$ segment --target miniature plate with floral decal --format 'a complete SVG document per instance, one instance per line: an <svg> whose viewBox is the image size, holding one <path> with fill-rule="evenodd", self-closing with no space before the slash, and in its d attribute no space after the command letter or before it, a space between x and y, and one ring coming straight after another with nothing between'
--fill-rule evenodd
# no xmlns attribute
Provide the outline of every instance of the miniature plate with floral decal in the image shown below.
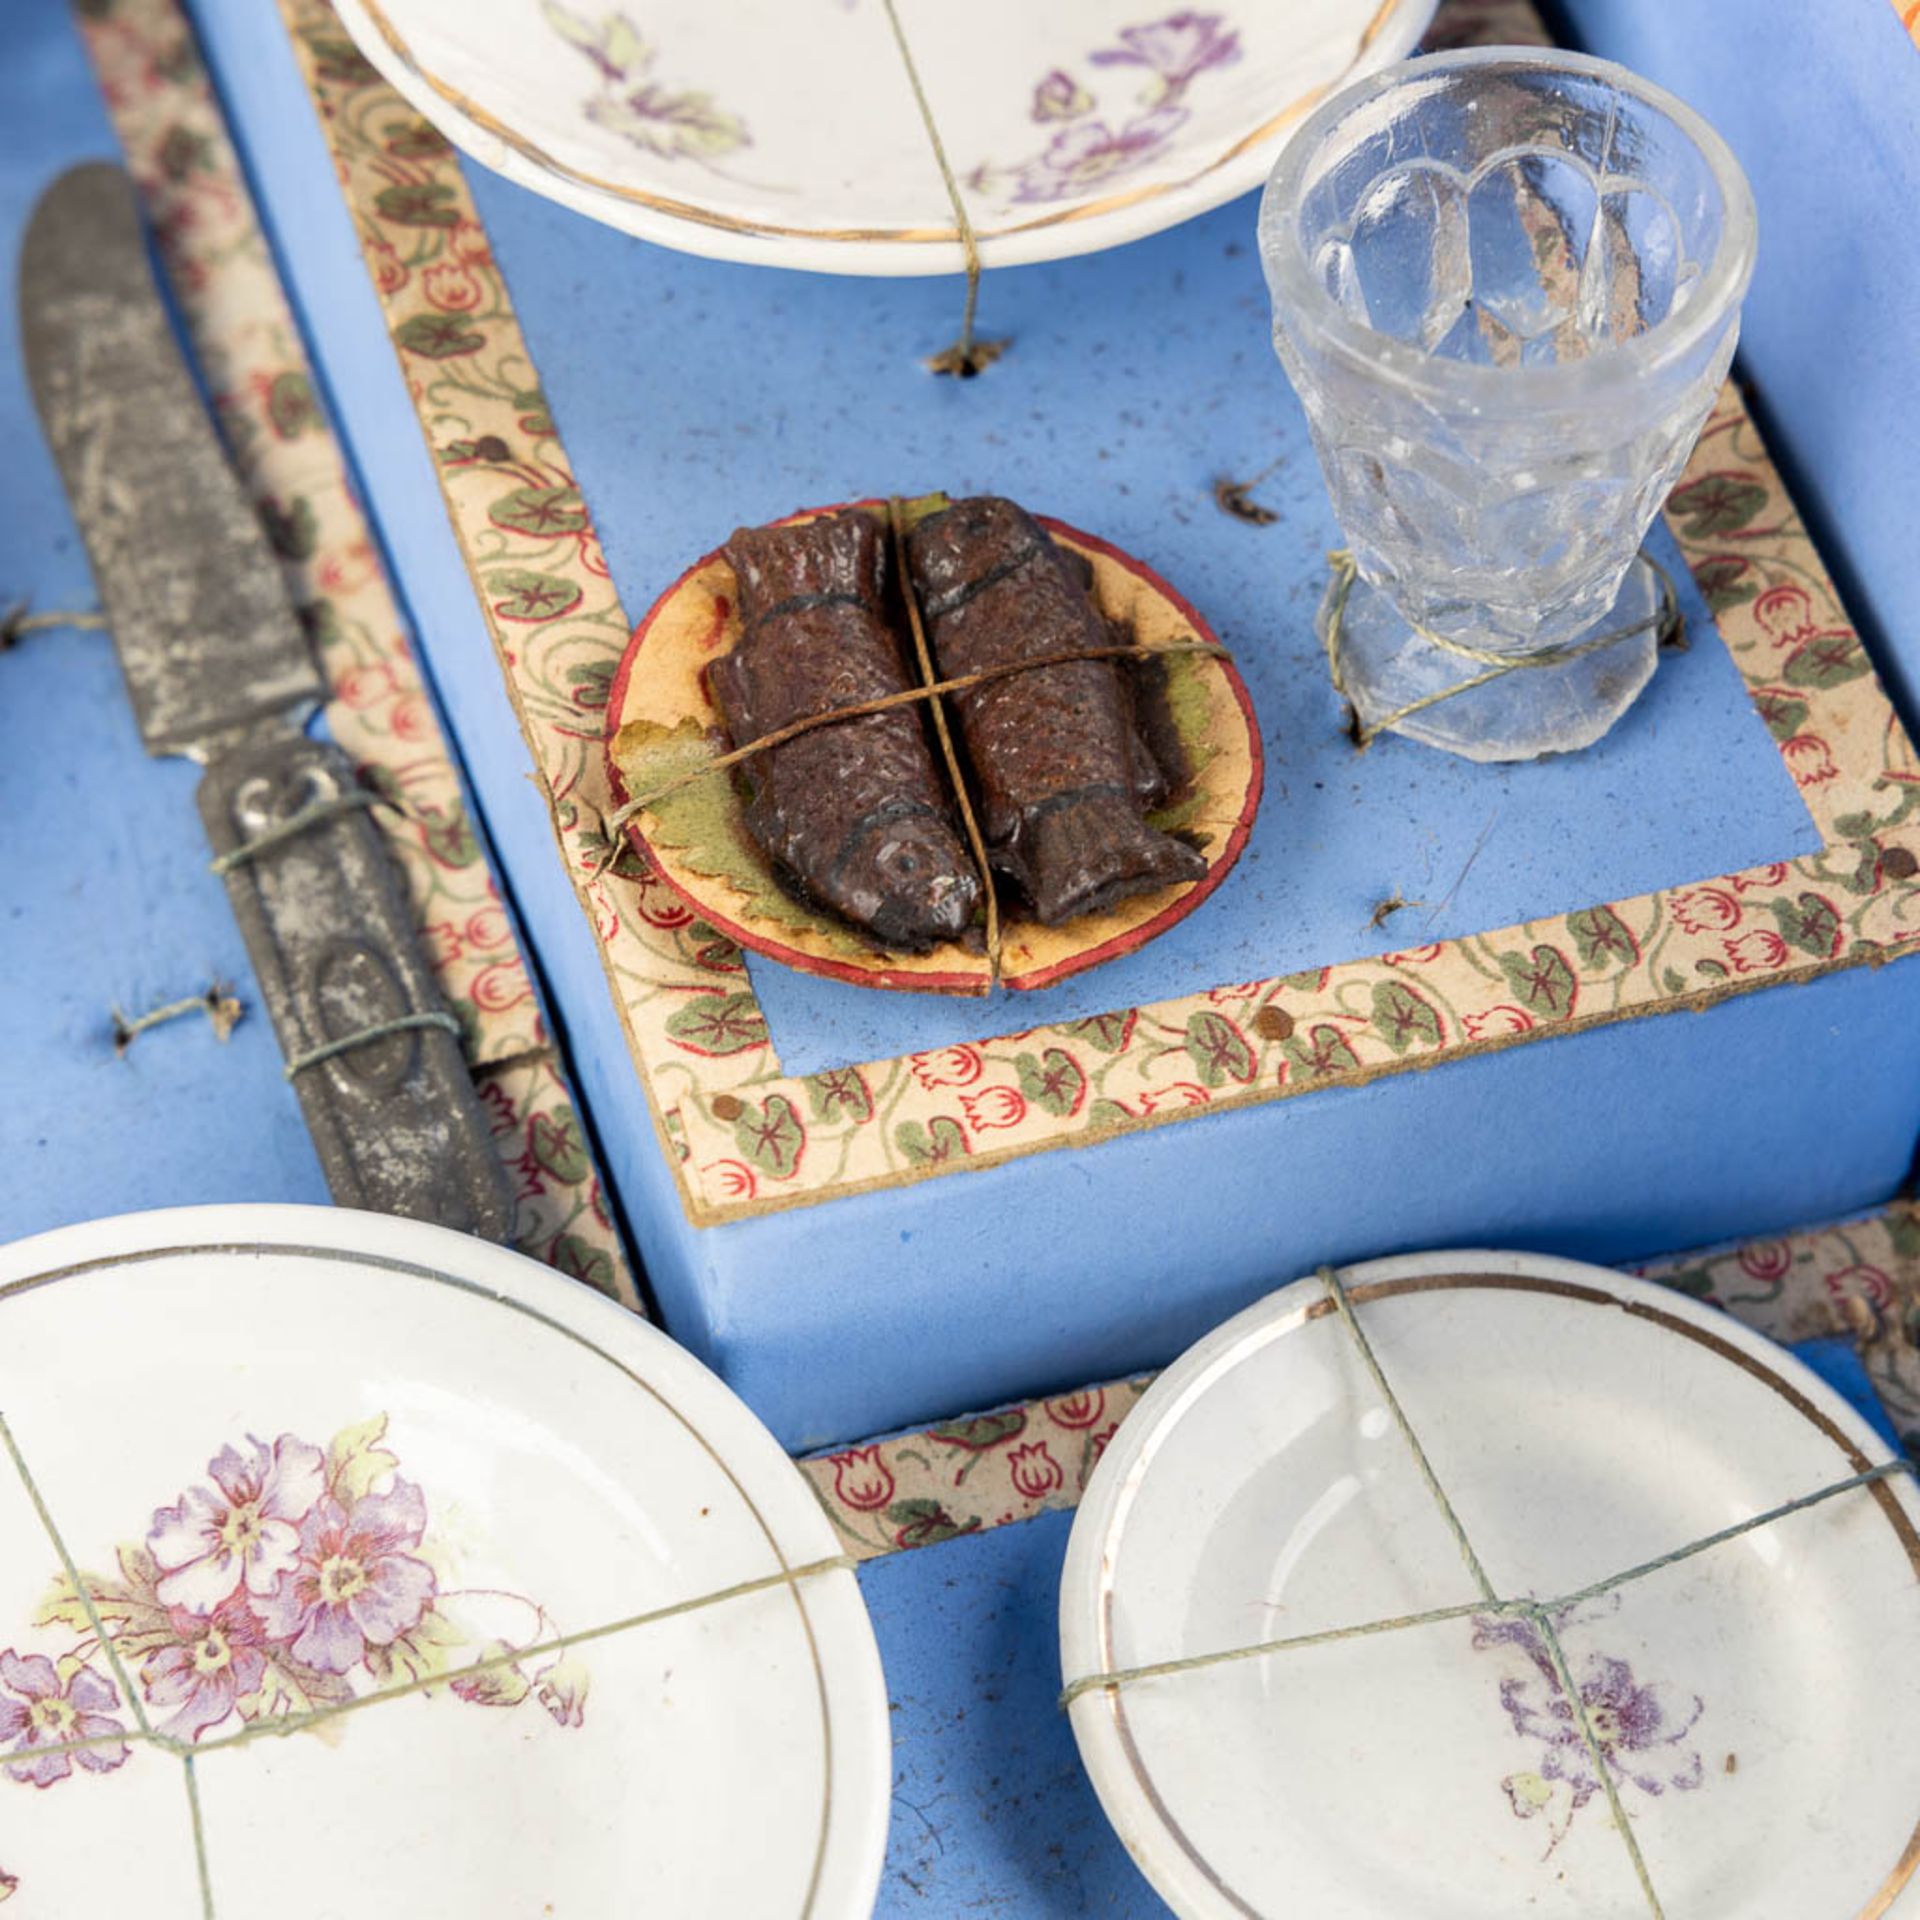
<svg viewBox="0 0 1920 1920"><path fill-rule="evenodd" d="M1048 533L1091 563L1094 601L1113 626L1128 633L1154 678L1141 686L1177 766L1177 785L1149 823L1187 838L1207 859L1205 874L1049 928L1030 918L1004 889L998 980L982 942L947 942L919 955L883 950L867 935L789 890L747 831L739 788L725 773L662 791L726 748L728 739L705 670L741 637L733 570L721 551L707 554L672 584L638 625L611 684L607 722L609 780L617 800L661 791L661 799L626 823L631 847L706 923L743 946L801 970L869 987L955 994L1042 988L1137 949L1194 911L1224 880L1250 835L1262 791L1263 754L1250 696L1236 668L1223 654L1165 649L1218 644L1202 618L1159 574L1102 540L1041 516ZM818 508L790 516L801 522L840 508ZM909 516L943 498L936 495L908 507ZM884 515L883 502L854 503Z"/></svg>
<svg viewBox="0 0 1920 1920"><path fill-rule="evenodd" d="M61 1920L543 1915L706 1914L853 1920L870 1912L882 1862L891 1774L886 1692L862 1598L812 1494L772 1438L719 1381L652 1327L524 1257L434 1227L316 1207L216 1207L135 1216L57 1232L0 1251L0 1899Z"/></svg>
<svg viewBox="0 0 1920 1920"><path fill-rule="evenodd" d="M1920 1850L1920 1501L1904 1475L1860 1484L1679 1560L1677 1550L1889 1462L1886 1447L1839 1397L1794 1359L1721 1314L1656 1286L1565 1261L1494 1252L1388 1258L1343 1272L1354 1315L1484 1570L1492 1601L1470 1570L1398 1422L1321 1279L1300 1280L1218 1329L1157 1379L1109 1446L1077 1516L1063 1578L1060 1639L1067 1682L1285 1640L1292 1646L1076 1692L1069 1713L1105 1811L1147 1877L1180 1915L1348 1920L1483 1920L1554 1915L1603 1920L1854 1920L1920 1912L1911 1879Z"/></svg>
<svg viewBox="0 0 1920 1920"><path fill-rule="evenodd" d="M1412 52L1437 0L1226 0L1219 8L1121 7L1108 0L974 0L962 7L898 0L898 39L889 0L779 0L778 4L681 0L464 0L336 0L342 23L378 71L464 152L522 184L610 225L694 254L822 271L902 275L959 271L964 262L950 197L913 92L904 39L987 266L1065 257L1133 240L1218 205L1263 180L1290 128L1333 88Z"/></svg>

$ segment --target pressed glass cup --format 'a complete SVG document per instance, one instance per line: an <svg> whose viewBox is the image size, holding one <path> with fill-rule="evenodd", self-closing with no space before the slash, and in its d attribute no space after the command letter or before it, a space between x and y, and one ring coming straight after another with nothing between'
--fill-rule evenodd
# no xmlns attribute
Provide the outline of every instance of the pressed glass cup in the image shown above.
<svg viewBox="0 0 1920 1920"><path fill-rule="evenodd" d="M1336 513L1359 572L1350 592L1330 592L1321 623L1337 617L1338 675L1362 720L1485 761L1584 747L1605 733L1646 685L1656 661L1659 587L1639 545L1691 451L1729 366L1754 253L1755 217L1745 177L1721 138L1682 102L1612 63L1555 50L1494 48L1432 56L1393 66L1331 98L1300 127L1275 164L1260 210L1260 249L1272 296L1275 347L1304 405Z"/></svg>

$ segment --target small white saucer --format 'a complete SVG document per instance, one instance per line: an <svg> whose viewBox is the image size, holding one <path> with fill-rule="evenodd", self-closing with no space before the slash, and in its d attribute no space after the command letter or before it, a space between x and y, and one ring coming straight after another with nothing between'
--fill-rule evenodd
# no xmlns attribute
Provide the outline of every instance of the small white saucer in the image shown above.
<svg viewBox="0 0 1920 1920"><path fill-rule="evenodd" d="M1498 1920L1518 1915L1643 1920L1653 1911L1537 1625L1483 1608L1482 1594L1323 1281L1309 1277L1277 1293L1203 1340L1157 1380L1109 1446L1076 1519L1063 1580L1060 1635L1066 1680L1459 1606L1460 1616L1092 1689L1073 1700L1071 1721L1102 1804L1140 1867L1179 1914L1325 1920ZM1571 1607L1548 1609L1666 1920L1840 1920L1920 1912L1909 1878L1920 1853L1920 1501L1904 1476L1854 1489ZM1342 1274L1358 1319L1498 1596L1550 1602L1890 1460L1868 1425L1793 1358L1720 1314L1655 1286L1570 1262L1496 1252L1383 1259Z"/></svg>

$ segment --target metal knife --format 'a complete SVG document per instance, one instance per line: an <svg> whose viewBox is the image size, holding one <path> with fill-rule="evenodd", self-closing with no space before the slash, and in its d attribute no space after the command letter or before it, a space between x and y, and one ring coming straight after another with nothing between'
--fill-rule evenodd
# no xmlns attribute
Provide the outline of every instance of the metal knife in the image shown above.
<svg viewBox="0 0 1920 1920"><path fill-rule="evenodd" d="M197 800L209 841L226 866L226 888L335 1202L425 1220L500 1241L511 1232L514 1204L443 997L421 950L400 876L369 814L351 803L359 783L345 754L302 733L326 691L261 524L226 456L180 349L150 269L134 189L121 167L99 162L67 171L42 196L29 223L18 272L24 355L36 406L64 479L148 753L182 755L205 765Z"/></svg>

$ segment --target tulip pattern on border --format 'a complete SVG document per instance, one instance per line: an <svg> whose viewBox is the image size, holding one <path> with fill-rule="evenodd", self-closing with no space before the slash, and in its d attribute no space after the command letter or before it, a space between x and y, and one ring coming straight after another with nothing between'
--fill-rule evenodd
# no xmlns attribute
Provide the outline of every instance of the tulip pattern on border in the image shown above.
<svg viewBox="0 0 1920 1920"><path fill-rule="evenodd" d="M639 1297L609 1219L567 1082L554 1059L517 936L467 812L457 772L310 371L223 119L178 0L89 0L77 9L88 50L211 394L220 431L262 515L330 687L326 724L369 785L395 804L373 812L403 872L425 950L480 1073L477 1088L517 1197L516 1246L634 1307ZM429 291L453 315L477 305L481 284L462 245L435 263Z"/></svg>
<svg viewBox="0 0 1920 1920"><path fill-rule="evenodd" d="M812 1456L799 1462L846 1550L862 1559L932 1545L1078 1503L1087 1479L1121 1421L1152 1382L1143 1376L948 1422L923 1430ZM1910 1454L1920 1455L1920 1208L1902 1203L1866 1218L1708 1253L1682 1255L1641 1270L1645 1276L1723 1308L1757 1330L1783 1342L1844 1335L1855 1343L1874 1388Z"/></svg>
<svg viewBox="0 0 1920 1920"><path fill-rule="evenodd" d="M584 502L533 379L525 344L454 157L357 54L322 0L283 0L463 545L487 605L501 667L551 802L564 859L599 938L610 984L690 1219L704 1225L933 1176L1414 1068L1900 956L1920 943L1920 767L1735 388L1724 391L1666 515L1715 618L1725 644L1825 843L1819 853L1450 941L1375 954L1086 1019L803 1078L784 1073L740 956L625 848L609 863L603 821L613 808L601 734L609 681L630 631ZM1510 8L1474 4L1459 29L1538 38Z"/></svg>

